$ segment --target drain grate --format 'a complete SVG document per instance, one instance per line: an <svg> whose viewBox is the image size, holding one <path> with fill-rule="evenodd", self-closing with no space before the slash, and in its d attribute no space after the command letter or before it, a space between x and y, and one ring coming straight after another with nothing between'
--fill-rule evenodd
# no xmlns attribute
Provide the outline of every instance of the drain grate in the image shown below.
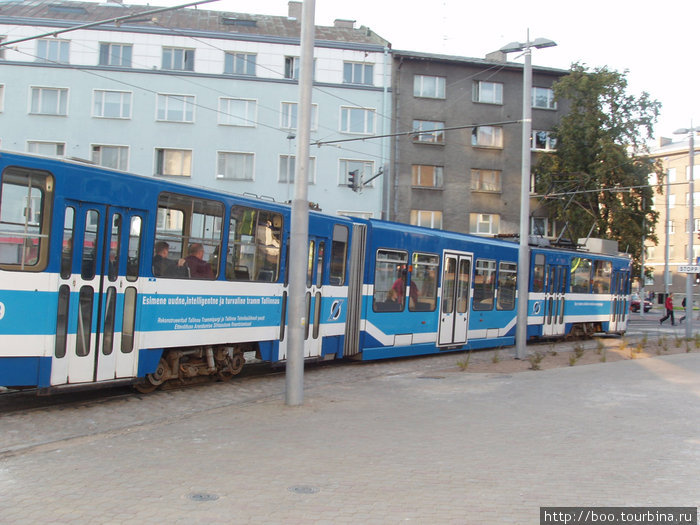
<svg viewBox="0 0 700 525"><path fill-rule="evenodd" d="M298 494L314 494L320 492L320 488L308 485L296 485L288 488L289 491Z"/></svg>
<svg viewBox="0 0 700 525"><path fill-rule="evenodd" d="M219 496L215 494L205 493L192 493L187 496L191 500L199 502L214 501L218 500Z"/></svg>

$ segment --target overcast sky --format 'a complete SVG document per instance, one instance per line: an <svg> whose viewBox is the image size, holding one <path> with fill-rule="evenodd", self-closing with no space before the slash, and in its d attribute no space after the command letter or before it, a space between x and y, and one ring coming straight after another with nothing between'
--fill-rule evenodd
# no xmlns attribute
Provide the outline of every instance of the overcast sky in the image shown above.
<svg viewBox="0 0 700 525"><path fill-rule="evenodd" d="M356 20L356 26L367 26L391 43L394 49L428 52L480 58L512 41L525 41L529 27L531 39L542 37L557 41L558 47L533 51L533 64L566 69L574 62L581 62L592 68L605 66L618 71L628 70L629 94L637 96L644 90L663 104L655 135L671 136L678 127L700 126L700 31L700 0L677 0L666 2L646 0L589 0L585 2L566 0L537 2L521 0L501 0L497 2L460 0L316 0L315 25L332 25L336 18ZM203 9L286 16L288 0L220 0L202 6ZM181 5L185 0L151 0L151 5ZM510 60L523 60L510 54ZM140 3L135 0L124 3Z"/></svg>

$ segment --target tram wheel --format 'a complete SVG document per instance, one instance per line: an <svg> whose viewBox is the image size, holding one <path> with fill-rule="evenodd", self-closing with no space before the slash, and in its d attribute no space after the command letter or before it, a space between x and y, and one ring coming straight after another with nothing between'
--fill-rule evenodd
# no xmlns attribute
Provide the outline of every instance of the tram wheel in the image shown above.
<svg viewBox="0 0 700 525"><path fill-rule="evenodd" d="M226 359L226 367L219 372L219 377L222 381L226 381L230 379L234 376L239 374L242 370L245 363L245 358L243 352L239 351L235 351L232 356Z"/></svg>
<svg viewBox="0 0 700 525"><path fill-rule="evenodd" d="M164 383L167 371L168 371L168 364L162 357L154 374L147 374L142 383L135 384L134 387L139 393L151 393Z"/></svg>

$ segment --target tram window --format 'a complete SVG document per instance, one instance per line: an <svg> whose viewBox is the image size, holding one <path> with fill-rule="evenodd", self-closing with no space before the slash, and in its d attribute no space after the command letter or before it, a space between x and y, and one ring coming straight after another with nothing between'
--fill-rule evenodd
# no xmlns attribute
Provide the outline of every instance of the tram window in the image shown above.
<svg viewBox="0 0 700 525"><path fill-rule="evenodd" d="M57 323L56 327L55 350L55 357L60 358L64 357L66 355L66 351L68 327L68 318L70 294L70 287L65 284L60 286L58 294Z"/></svg>
<svg viewBox="0 0 700 525"><path fill-rule="evenodd" d="M535 254L533 273L533 278L531 287L533 292L544 292L545 263L545 258L544 254Z"/></svg>
<svg viewBox="0 0 700 525"><path fill-rule="evenodd" d="M377 312L394 312L403 311L405 303L406 280L408 256L407 252L388 250L378 250L376 256L374 283L373 309Z"/></svg>
<svg viewBox="0 0 700 525"><path fill-rule="evenodd" d="M134 343L134 334L136 307L137 293L135 287L126 287L124 294L124 299L121 338L121 353L128 353L132 352Z"/></svg>
<svg viewBox="0 0 700 525"><path fill-rule="evenodd" d="M348 234L348 227L340 225L334 225L333 236L331 251L330 272L330 285L343 285L345 282L347 256Z"/></svg>
<svg viewBox="0 0 700 525"><path fill-rule="evenodd" d="M478 311L485 311L493 309L493 302L495 286L496 272L496 261L491 260L477 259L475 265L474 285L473 310Z"/></svg>
<svg viewBox="0 0 700 525"><path fill-rule="evenodd" d="M578 257L573 257L571 264L571 278L570 291L573 293L590 293L591 267L591 261L592 260Z"/></svg>
<svg viewBox="0 0 700 525"><path fill-rule="evenodd" d="M82 279L88 281L93 279L96 274L96 262L99 226L99 212L96 210L88 210L85 216L85 225L83 239L83 246L81 264L81 275Z"/></svg>
<svg viewBox="0 0 700 525"><path fill-rule="evenodd" d="M114 286L110 286L107 290L105 302L105 314L102 347L102 355L109 355L113 352L114 331L116 300L116 289Z"/></svg>
<svg viewBox="0 0 700 525"><path fill-rule="evenodd" d="M437 279L439 267L439 255L420 253L413 253L412 258L412 269L410 277L410 295L413 296L409 302L409 311L434 311L437 303Z"/></svg>
<svg viewBox="0 0 700 525"><path fill-rule="evenodd" d="M313 271L314 263L314 259L315 241L310 241L309 246L307 264L306 286L307 288L311 287L312 283Z"/></svg>
<svg viewBox="0 0 700 525"><path fill-rule="evenodd" d="M226 261L226 279L230 280L276 282L279 276L281 239L283 221L281 215L273 212L245 207L233 206L231 212L229 239Z"/></svg>
<svg viewBox="0 0 700 525"><path fill-rule="evenodd" d="M121 230L122 218L120 214L117 213L112 216L112 221L110 239L108 265L107 273L108 275L108 280L112 282L116 280L118 275L121 244Z"/></svg>
<svg viewBox="0 0 700 525"><path fill-rule="evenodd" d="M325 241L319 241L317 250L316 259L316 280L315 285L320 288L323 284L324 269L325 247Z"/></svg>
<svg viewBox="0 0 700 525"><path fill-rule="evenodd" d="M498 283L498 287L497 310L513 310L515 307L515 296L517 281L517 264L509 262L500 262L499 266Z"/></svg>
<svg viewBox="0 0 700 525"><path fill-rule="evenodd" d="M126 275L127 281L133 282L137 280L139 273L139 267L141 246L142 228L142 219L138 216L131 217L129 239L127 262Z"/></svg>
<svg viewBox="0 0 700 525"><path fill-rule="evenodd" d="M11 167L3 171L0 189L0 268L7 270L32 271L44 271L48 262L48 247L50 228L51 209L53 198L54 179L49 173Z"/></svg>
<svg viewBox="0 0 700 525"><path fill-rule="evenodd" d="M76 355L82 357L87 356L90 352L90 346L92 327L92 318L93 308L94 290L91 285L82 286L79 293L78 318L78 322L76 336Z"/></svg>
<svg viewBox="0 0 700 525"><path fill-rule="evenodd" d="M595 260L593 268L593 293L598 294L609 294L611 287L612 265L611 261Z"/></svg>
<svg viewBox="0 0 700 525"><path fill-rule="evenodd" d="M215 279L219 275L221 246L224 215L224 204L219 202L163 192L159 197L156 232L153 257L153 273L157 276L176 278ZM166 265L161 259L160 249L166 245L168 249Z"/></svg>
<svg viewBox="0 0 700 525"><path fill-rule="evenodd" d="M61 277L64 279L68 279L72 272L72 262L74 237L75 217L75 210L71 207L67 207L65 212L61 264Z"/></svg>

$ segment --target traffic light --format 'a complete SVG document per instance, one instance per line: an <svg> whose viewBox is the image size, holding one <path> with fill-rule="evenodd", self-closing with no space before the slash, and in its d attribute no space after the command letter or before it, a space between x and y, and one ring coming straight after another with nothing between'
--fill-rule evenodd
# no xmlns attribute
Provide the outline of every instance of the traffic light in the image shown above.
<svg viewBox="0 0 700 525"><path fill-rule="evenodd" d="M360 190L361 184L359 170L355 170L348 172L348 182L347 186L356 192Z"/></svg>

